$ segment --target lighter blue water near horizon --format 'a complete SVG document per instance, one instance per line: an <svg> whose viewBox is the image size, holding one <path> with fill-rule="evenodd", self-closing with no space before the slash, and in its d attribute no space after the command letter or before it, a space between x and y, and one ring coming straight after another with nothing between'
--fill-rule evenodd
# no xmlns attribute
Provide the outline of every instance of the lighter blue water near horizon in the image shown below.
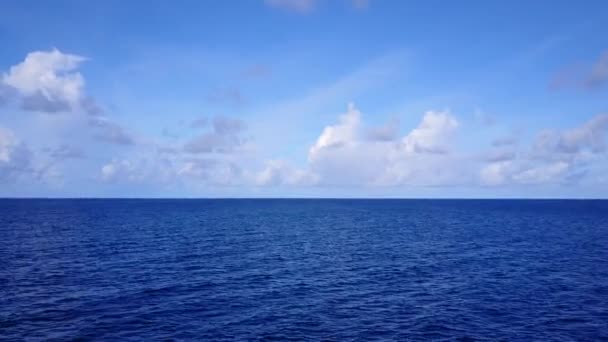
<svg viewBox="0 0 608 342"><path fill-rule="evenodd" d="M409 340L503 341L608 341L608 201L594 200L312 200L66 200L0 199L0 341L131 340L324 340L328 341Z"/></svg>

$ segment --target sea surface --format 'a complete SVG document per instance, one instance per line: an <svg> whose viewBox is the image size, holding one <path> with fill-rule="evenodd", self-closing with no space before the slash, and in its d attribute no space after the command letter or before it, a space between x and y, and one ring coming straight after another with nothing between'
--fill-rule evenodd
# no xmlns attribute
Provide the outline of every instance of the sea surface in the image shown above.
<svg viewBox="0 0 608 342"><path fill-rule="evenodd" d="M8 200L0 200L0 341L55 341L257 340L368 341L372 340L501 341L608 341L608 201L516 200Z"/></svg>

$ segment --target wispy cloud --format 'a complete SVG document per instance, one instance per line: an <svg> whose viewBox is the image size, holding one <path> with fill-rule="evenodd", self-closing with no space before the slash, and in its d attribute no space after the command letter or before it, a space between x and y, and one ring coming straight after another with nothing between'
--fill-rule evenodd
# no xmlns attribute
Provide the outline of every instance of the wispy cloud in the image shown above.
<svg viewBox="0 0 608 342"><path fill-rule="evenodd" d="M272 70L269 66L261 64L255 64L245 69L240 73L240 77L247 80L259 79L263 79L268 78L272 75Z"/></svg>
<svg viewBox="0 0 608 342"><path fill-rule="evenodd" d="M554 89L567 88L581 88L589 90L594 90L604 86L608 83L608 49L600 54L599 58L594 63L581 63L568 66L557 72L551 81L550 87Z"/></svg>
<svg viewBox="0 0 608 342"><path fill-rule="evenodd" d="M319 0L264 0L265 4L268 6L284 10L300 13L308 13L312 11L316 6Z"/></svg>
<svg viewBox="0 0 608 342"><path fill-rule="evenodd" d="M236 151L243 147L247 140L240 134L245 130L246 126L243 121L236 119L218 116L213 119L211 130L203 133L187 142L184 146L184 151L195 154L204 153L231 153Z"/></svg>
<svg viewBox="0 0 608 342"><path fill-rule="evenodd" d="M102 117L92 117L87 121L90 126L95 128L94 138L97 140L109 143L121 145L134 145L135 141L133 137L127 130L117 123L111 121L106 118Z"/></svg>
<svg viewBox="0 0 608 342"><path fill-rule="evenodd" d="M210 102L218 104L241 105L247 102L240 89L236 87L227 87L223 88L218 88L212 91L213 92L206 97Z"/></svg>
<svg viewBox="0 0 608 342"><path fill-rule="evenodd" d="M584 82L587 87L592 88L596 88L605 85L608 81L608 50L605 50L600 56L591 69L590 73L586 77Z"/></svg>
<svg viewBox="0 0 608 342"><path fill-rule="evenodd" d="M323 0L264 0L264 2L267 6L288 11L301 14L305 14L310 13L316 9ZM370 5L370 0L344 0L343 2L354 9L361 10L367 9Z"/></svg>

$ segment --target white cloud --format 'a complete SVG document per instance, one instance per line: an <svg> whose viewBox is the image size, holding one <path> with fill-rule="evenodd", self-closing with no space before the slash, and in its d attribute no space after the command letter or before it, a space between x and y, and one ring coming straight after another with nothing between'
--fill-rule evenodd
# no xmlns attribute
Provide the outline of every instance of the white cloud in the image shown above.
<svg viewBox="0 0 608 342"><path fill-rule="evenodd" d="M338 124L325 127L323 131L309 151L309 160L314 161L322 150L340 147L345 147L357 143L359 131L361 113L356 109L353 103L349 103L347 112L346 112L340 116Z"/></svg>
<svg viewBox="0 0 608 342"><path fill-rule="evenodd" d="M190 189L207 186L254 187L340 187L354 189L381 187L404 188L408 187L483 186L525 186L541 184L568 184L587 174L587 164L605 151L604 138L608 125L608 115L599 115L573 129L540 133L532 143L527 145L520 141L508 141L495 144L488 143L488 150L472 151L468 154L458 149L457 133L461 124L449 111L427 111L418 124L403 136L398 137L398 121L394 120L381 129L381 134L370 137L375 128L365 125L362 114L351 102L343 114L339 115L336 122L323 128L308 150L307 164L297 168L290 161L279 159L262 160L254 154L230 153L243 150L245 124L241 120L222 117L215 117L204 133L184 144L182 149L163 149L162 153L151 153L149 158L117 159L103 166L100 171L100 178L106 181L180 185Z"/></svg>
<svg viewBox="0 0 608 342"><path fill-rule="evenodd" d="M369 7L370 0L351 0L351 2L352 6L356 9L361 9L359 10L365 9Z"/></svg>
<svg viewBox="0 0 608 342"><path fill-rule="evenodd" d="M539 133L527 151L517 152L511 149L499 149L495 146L485 159L490 162L482 166L479 176L482 185L541 184L551 183L556 184L568 183L581 180L581 175L586 175L586 167L606 151L605 138L608 127L608 115L602 114L594 117L579 127L563 131L551 130L546 130Z"/></svg>
<svg viewBox="0 0 608 342"><path fill-rule="evenodd" d="M98 116L94 116L89 118L88 125L94 128L95 132L93 137L99 141L120 145L135 145L135 140L132 135L128 132L120 125L104 117Z"/></svg>
<svg viewBox="0 0 608 342"><path fill-rule="evenodd" d="M608 50L604 51L598 60L593 66L590 73L587 77L585 81L585 85L592 88L598 87L604 85L608 80Z"/></svg>
<svg viewBox="0 0 608 342"><path fill-rule="evenodd" d="M295 12L300 13L307 13L311 11L315 8L317 4L317 0L264 0L265 4L269 6L281 9Z"/></svg>
<svg viewBox="0 0 608 342"><path fill-rule="evenodd" d="M235 185L244 185L244 174L242 168L236 163L227 159L219 159L188 159L178 165L177 176L183 180L192 184L199 184L197 185L207 184L224 186Z"/></svg>
<svg viewBox="0 0 608 342"><path fill-rule="evenodd" d="M4 128L0 127L0 182L13 181L24 176L30 176L34 174L32 167L32 153L26 145L18 140L12 131Z"/></svg>
<svg viewBox="0 0 608 342"><path fill-rule="evenodd" d="M65 54L56 49L49 51L38 51L29 53L23 62L11 67L7 73L2 74L2 83L16 91L20 96L23 108L30 111L53 112L69 111L84 107L84 88L85 82L83 76L76 70L86 58L77 55Z"/></svg>
<svg viewBox="0 0 608 342"><path fill-rule="evenodd" d="M322 184L337 185L373 186L378 185L433 185L462 180L452 178L457 176L448 163L453 161L451 156L447 156L453 134L459 124L449 112L427 112L419 125L399 140L389 139L371 139L361 133L365 131L361 119L361 114L351 103L346 113L341 115L337 124L326 127L309 151L309 169Z"/></svg>
<svg viewBox="0 0 608 342"><path fill-rule="evenodd" d="M115 159L103 165L100 170L100 179L106 182L115 182L119 183L123 182L152 184L156 185L170 183L175 180L175 169L172 161L166 158L141 158L137 159Z"/></svg>
<svg viewBox="0 0 608 342"><path fill-rule="evenodd" d="M213 90L212 93L207 96L208 100L213 103L219 103L235 105L242 105L246 103L246 100L242 93L240 89L235 87L227 87L225 88L218 88Z"/></svg>
<svg viewBox="0 0 608 342"><path fill-rule="evenodd" d="M572 166L569 163L564 161L557 161L549 164L533 167L512 176L514 181L526 184L534 184L545 183L563 180L563 176L565 176Z"/></svg>
<svg viewBox="0 0 608 342"><path fill-rule="evenodd" d="M280 9L303 14L308 13L314 10L318 5L320 1L318 0L264 0L265 4L268 6ZM359 10L363 10L368 8L371 0L347 0L346 2L353 8Z"/></svg>
<svg viewBox="0 0 608 342"><path fill-rule="evenodd" d="M512 169L513 167L513 162L510 160L505 160L501 161L494 161L482 167L480 171L480 180L482 185L493 186L502 185L506 183L511 180Z"/></svg>
<svg viewBox="0 0 608 342"><path fill-rule="evenodd" d="M566 155L575 156L580 155L586 152L597 153L605 151L605 138L608 127L608 114L602 114L594 117L579 127L564 131L547 130L540 133L537 138L534 145L534 154L541 158L552 158L558 155Z"/></svg>
<svg viewBox="0 0 608 342"><path fill-rule="evenodd" d="M281 160L270 160L265 163L264 169L257 174L255 180L255 184L259 186L277 186L281 185L296 186L303 186L316 184L318 180L317 176L305 170L295 168L285 161Z"/></svg>
<svg viewBox="0 0 608 342"><path fill-rule="evenodd" d="M184 146L184 151L195 154L208 153L230 153L242 150L246 148L247 139L242 136L242 132L246 129L246 125L241 120L219 116L214 118L212 129L199 135L187 142Z"/></svg>
<svg viewBox="0 0 608 342"><path fill-rule="evenodd" d="M592 90L604 86L608 81L608 50L604 50L600 55L598 59L591 65L571 65L559 71L554 77L550 85L552 87L557 89L567 87L580 87Z"/></svg>
<svg viewBox="0 0 608 342"><path fill-rule="evenodd" d="M449 111L438 112L428 111L424 116L420 125L406 136L403 139L403 147L406 152L411 153L415 152L438 153L446 153L449 147L450 139L453 133L458 126L458 123L454 117L452 117Z"/></svg>
<svg viewBox="0 0 608 342"><path fill-rule="evenodd" d="M382 126L369 128L367 132L367 136L368 140L375 141L393 141L398 138L399 130L399 120L394 118Z"/></svg>
<svg viewBox="0 0 608 342"><path fill-rule="evenodd" d="M54 149L48 149L49 156L55 160L79 159L84 159L85 155L83 151L78 147L64 144Z"/></svg>

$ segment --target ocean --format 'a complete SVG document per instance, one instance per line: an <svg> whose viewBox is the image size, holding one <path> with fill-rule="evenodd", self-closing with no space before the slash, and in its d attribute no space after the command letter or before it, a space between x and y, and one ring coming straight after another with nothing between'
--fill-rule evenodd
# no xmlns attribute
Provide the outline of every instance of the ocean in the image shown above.
<svg viewBox="0 0 608 342"><path fill-rule="evenodd" d="M590 200L326 200L309 199L143 200L70 200L0 199L0 341L54 341L257 340L366 341L373 340L428 341L608 341L608 201Z"/></svg>

